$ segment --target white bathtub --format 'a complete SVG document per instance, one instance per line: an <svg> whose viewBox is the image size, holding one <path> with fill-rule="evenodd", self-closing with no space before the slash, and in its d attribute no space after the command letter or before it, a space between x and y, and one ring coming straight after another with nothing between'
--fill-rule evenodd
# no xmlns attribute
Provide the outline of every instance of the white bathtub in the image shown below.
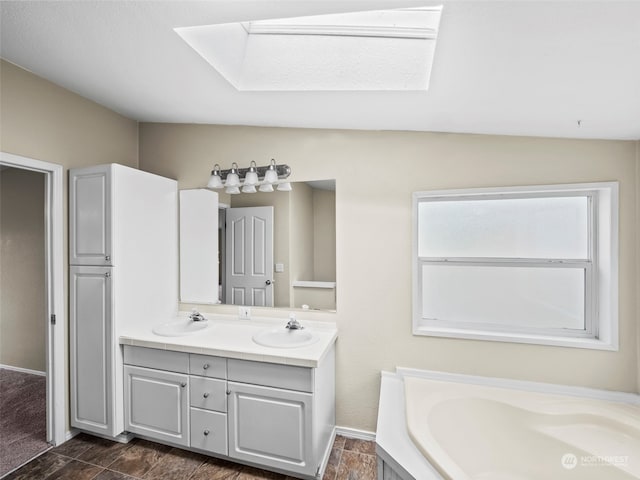
<svg viewBox="0 0 640 480"><path fill-rule="evenodd" d="M379 460L379 478L428 480L441 478L455 480L478 479L502 480L541 479L569 479L592 480L640 479L640 397L636 395L543 384L399 369L397 374L383 374L377 437Z"/></svg>

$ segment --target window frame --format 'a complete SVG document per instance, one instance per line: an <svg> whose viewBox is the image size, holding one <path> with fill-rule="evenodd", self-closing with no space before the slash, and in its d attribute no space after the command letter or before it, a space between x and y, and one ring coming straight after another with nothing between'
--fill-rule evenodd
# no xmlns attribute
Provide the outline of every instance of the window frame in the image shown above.
<svg viewBox="0 0 640 480"><path fill-rule="evenodd" d="M614 350L618 348L617 322L618 212L618 182L602 182L597 183L511 187L479 188L413 192L413 335L419 335L477 339ZM486 257L419 257L419 205L424 202L532 198L554 198L572 196L588 197L587 228L587 259L518 258ZM486 323L470 323L448 320L426 319L422 317L422 291L423 286L422 269L425 265L507 267L541 268L580 268L584 270L584 329L558 328L540 328L521 326L508 326ZM609 301L600 302L604 294Z"/></svg>

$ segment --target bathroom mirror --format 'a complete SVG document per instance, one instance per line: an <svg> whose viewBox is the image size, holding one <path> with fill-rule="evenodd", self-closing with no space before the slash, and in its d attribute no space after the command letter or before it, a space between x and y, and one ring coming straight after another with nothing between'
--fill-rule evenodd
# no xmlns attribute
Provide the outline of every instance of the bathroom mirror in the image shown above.
<svg viewBox="0 0 640 480"><path fill-rule="evenodd" d="M292 190L228 195L221 191L218 195L206 190L181 191L180 212L181 219L180 242L181 284L180 289L181 301L191 303L218 303L253 306L271 306L279 308L303 308L336 311L335 179L305 182L292 182ZM211 203L218 201L217 217L212 214ZM212 223L217 221L217 238L211 234ZM189 227L183 228L182 219L189 218ZM197 200L184 201L183 197L188 194ZM202 224L202 229L193 227Z"/></svg>

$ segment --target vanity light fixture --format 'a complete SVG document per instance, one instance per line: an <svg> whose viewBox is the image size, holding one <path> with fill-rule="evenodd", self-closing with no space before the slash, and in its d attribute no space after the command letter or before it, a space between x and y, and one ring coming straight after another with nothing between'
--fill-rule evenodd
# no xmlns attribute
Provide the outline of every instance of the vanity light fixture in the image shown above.
<svg viewBox="0 0 640 480"><path fill-rule="evenodd" d="M216 163L213 170L212 169L211 175L207 184L207 188L212 189L220 189L224 187L222 179L220 175L220 166Z"/></svg>
<svg viewBox="0 0 640 480"><path fill-rule="evenodd" d="M255 161L251 161L249 168L239 168L236 162L233 162L231 169L222 170L218 164L215 165L207 184L207 188L214 189L220 189L225 188L225 192L229 194L248 193L254 193L259 190L261 192L273 192L276 185L278 191L292 191L291 185L286 179L291 175L291 169L288 165L282 164L278 165L274 159L271 159L270 165L258 167Z"/></svg>

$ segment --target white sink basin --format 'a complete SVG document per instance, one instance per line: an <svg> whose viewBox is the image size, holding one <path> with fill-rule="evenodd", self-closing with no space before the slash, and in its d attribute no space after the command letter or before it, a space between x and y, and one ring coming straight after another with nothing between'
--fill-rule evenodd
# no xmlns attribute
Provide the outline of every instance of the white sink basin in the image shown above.
<svg viewBox="0 0 640 480"><path fill-rule="evenodd" d="M203 331L209 327L209 321L201 321L195 322L190 319L180 319L155 326L152 330L154 334L161 336L175 337L191 335L195 333Z"/></svg>
<svg viewBox="0 0 640 480"><path fill-rule="evenodd" d="M252 337L253 341L258 344L263 346L277 348L296 348L310 345L318 341L320 337L305 329L292 330L284 327L274 329L264 330L257 333Z"/></svg>

